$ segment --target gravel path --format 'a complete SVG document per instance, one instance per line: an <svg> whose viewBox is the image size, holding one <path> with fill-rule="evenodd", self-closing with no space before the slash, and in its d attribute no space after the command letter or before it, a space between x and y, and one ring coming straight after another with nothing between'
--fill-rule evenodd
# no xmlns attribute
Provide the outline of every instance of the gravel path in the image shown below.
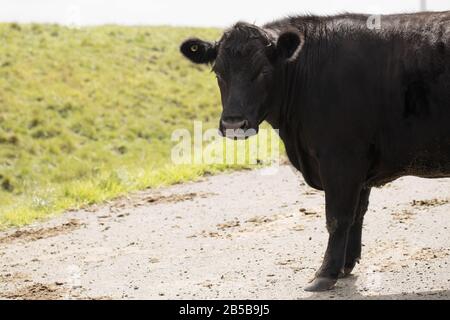
<svg viewBox="0 0 450 320"><path fill-rule="evenodd" d="M178 185L158 190L148 190L99 206L80 211L70 212L46 222L23 228L0 233L0 297L14 299L142 299L302 299L376 298L391 299L419 298L438 299L450 299L450 179L429 180L407 177L373 191L365 225L362 263L354 269L354 276L339 281L335 289L325 293L309 293L302 290L312 277L321 260L327 237L325 226L323 193L307 187L302 178L287 166L281 166L275 174L268 169L245 171L205 178L198 182Z"/></svg>

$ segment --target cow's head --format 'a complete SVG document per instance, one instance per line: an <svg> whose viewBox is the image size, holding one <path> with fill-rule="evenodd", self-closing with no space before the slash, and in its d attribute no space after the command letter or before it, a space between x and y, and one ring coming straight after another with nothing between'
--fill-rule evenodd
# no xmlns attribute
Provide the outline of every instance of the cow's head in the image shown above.
<svg viewBox="0 0 450 320"><path fill-rule="evenodd" d="M296 31L292 30L283 32L279 35L250 24L240 22L225 32L219 42L209 42L194 38L184 41L180 49L184 56L193 62L199 64L211 64L216 75L220 89L223 109L219 127L220 132L230 138L245 138L256 133L261 122L267 117L271 103L270 97L274 84L274 75L278 67L283 63L294 60L300 51L303 44L303 37Z"/></svg>

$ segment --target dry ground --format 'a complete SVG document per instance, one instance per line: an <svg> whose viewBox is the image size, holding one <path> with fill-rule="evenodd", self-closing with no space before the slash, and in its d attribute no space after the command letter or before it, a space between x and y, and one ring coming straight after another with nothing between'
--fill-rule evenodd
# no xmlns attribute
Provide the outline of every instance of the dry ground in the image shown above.
<svg viewBox="0 0 450 320"><path fill-rule="evenodd" d="M174 299L235 299L340 299L378 298L393 299L415 298L450 299L450 179L429 180L407 177L373 191L365 225L362 263L355 268L354 276L340 281L334 290L324 293L307 293L302 289L312 277L321 260L326 242L323 193L309 188L289 166L281 166L275 175L268 169L245 171L205 178L198 182L184 184L158 190L149 190L102 205L75 212L71 212L43 223L0 233L0 297L14 299Z"/></svg>

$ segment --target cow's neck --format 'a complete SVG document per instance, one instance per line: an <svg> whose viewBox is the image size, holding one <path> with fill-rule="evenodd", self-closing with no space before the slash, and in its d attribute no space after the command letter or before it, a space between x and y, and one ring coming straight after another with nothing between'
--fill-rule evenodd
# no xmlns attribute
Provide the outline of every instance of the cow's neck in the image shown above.
<svg viewBox="0 0 450 320"><path fill-rule="evenodd" d="M274 129L278 129L281 131L288 129L287 127L291 126L293 121L299 121L298 117L300 114L303 86L301 79L303 78L302 71L299 72L300 67L297 62L277 66L279 67L275 74L274 85L273 89L270 91L272 96L268 108L268 113L266 120Z"/></svg>
<svg viewBox="0 0 450 320"><path fill-rule="evenodd" d="M267 122L275 129L280 129L280 131L288 131L297 130L301 124L302 105L307 104L308 79L315 76L321 67L321 63L326 56L329 48L329 44L325 36L310 36L305 43L298 56L295 61L287 62L278 62L274 77L274 86L271 91L270 107L268 108L269 112L266 118Z"/></svg>

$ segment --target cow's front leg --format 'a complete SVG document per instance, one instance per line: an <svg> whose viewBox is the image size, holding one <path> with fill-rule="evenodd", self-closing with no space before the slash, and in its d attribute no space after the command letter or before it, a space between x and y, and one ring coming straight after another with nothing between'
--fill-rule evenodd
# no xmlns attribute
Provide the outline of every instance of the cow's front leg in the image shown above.
<svg viewBox="0 0 450 320"><path fill-rule="evenodd" d="M325 193L326 207L326 218L327 228L329 235L328 245L324 257L322 265L316 274L316 276L312 283L305 288L306 291L324 291L333 288L340 274L343 273L347 249L347 243L350 229L353 224L358 206L364 178L363 167L356 164L352 163L350 159L339 161L334 157L332 163L320 163L321 178Z"/></svg>

